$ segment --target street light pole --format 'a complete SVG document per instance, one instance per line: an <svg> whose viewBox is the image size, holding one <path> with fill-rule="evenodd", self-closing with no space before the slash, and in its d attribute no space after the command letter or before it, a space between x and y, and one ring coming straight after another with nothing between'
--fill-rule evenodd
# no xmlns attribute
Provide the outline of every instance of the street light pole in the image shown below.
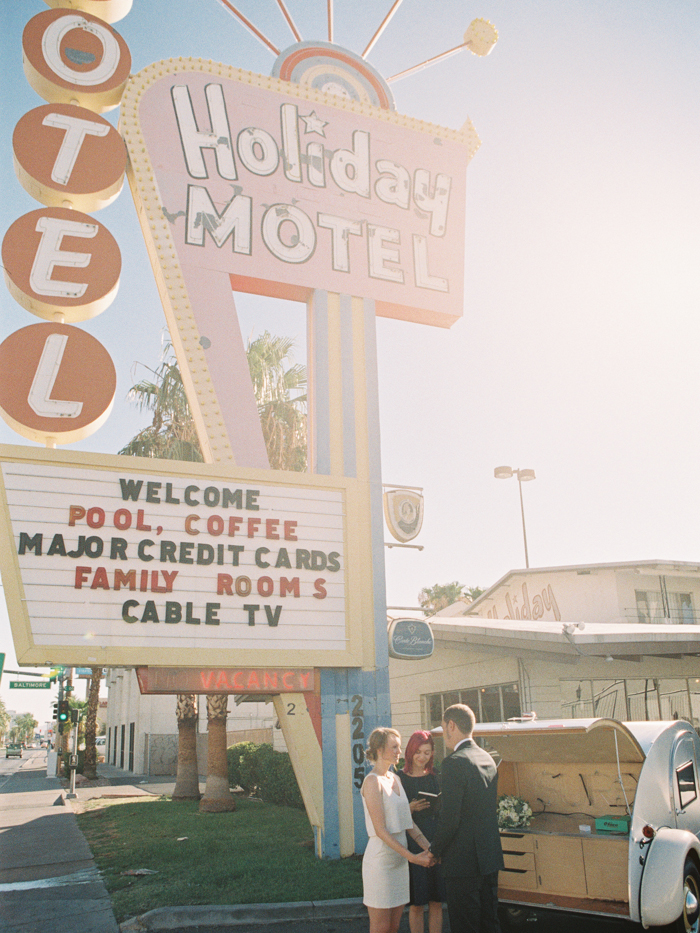
<svg viewBox="0 0 700 933"><path fill-rule="evenodd" d="M526 568L529 569L529 562L525 520L522 487L522 483L518 470L518 485L519 489L521 513L523 533Z"/></svg>
<svg viewBox="0 0 700 933"><path fill-rule="evenodd" d="M529 569L529 560L527 542L523 497L522 490L522 482L531 481L536 478L534 470L528 469L512 468L508 466L501 466L494 469L494 477L501 479L506 479L511 478L515 475L517 477L519 490L521 514L523 533L526 569Z"/></svg>

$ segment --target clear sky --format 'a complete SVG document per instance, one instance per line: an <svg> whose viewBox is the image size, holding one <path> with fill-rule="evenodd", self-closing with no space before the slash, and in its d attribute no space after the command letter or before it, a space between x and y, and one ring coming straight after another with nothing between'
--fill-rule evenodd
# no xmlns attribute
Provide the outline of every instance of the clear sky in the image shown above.
<svg viewBox="0 0 700 933"><path fill-rule="evenodd" d="M458 44L471 19L484 16L499 28L499 43L484 60L465 52L392 85L399 112L457 129L471 116L483 144L468 169L465 318L448 331L388 320L378 320L383 472L385 481L424 487L426 509L420 551L387 550L388 605L415 606L421 586L453 581L485 587L524 562L517 482L495 480L494 466L533 468L538 478L524 487L530 566L662 559L700 562L700 462L697 423L699 388L697 353L700 322L700 70L700 6L691 0L482 0L405 0L368 59L386 77ZM144 422L126 399L128 387L145 373L134 364L157 364L164 321L128 187L114 204L97 215L118 240L124 258L120 292L112 308L82 326L103 341L118 369L117 399L111 420L79 448L115 453ZM269 75L274 57L215 0L135 0L131 14L115 26L130 46L134 72L158 59L181 55L208 58ZM48 7L40 0L0 4L0 177L2 234L15 219L38 206L17 182L12 168L11 133L21 115L42 102L26 83L21 64L21 31L30 17ZM335 42L361 54L391 0L335 0ZM244 336L265 330L297 336L300 360L304 358L304 313L293 305L270 311L262 299L240 301ZM240 0L240 9L282 49L294 41L274 0ZM326 39L325 0L287 0L303 39ZM0 339L35 321L0 286ZM45 718L49 701L30 691L8 691L6 676L0 693L9 707ZM0 647L15 666L5 609L0 612ZM0 443L26 443L1 422Z"/></svg>

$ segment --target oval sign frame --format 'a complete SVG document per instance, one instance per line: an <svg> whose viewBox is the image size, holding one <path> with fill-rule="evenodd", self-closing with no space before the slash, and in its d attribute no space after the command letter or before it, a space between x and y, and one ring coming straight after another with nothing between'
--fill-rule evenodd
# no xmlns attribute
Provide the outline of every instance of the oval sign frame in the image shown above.
<svg viewBox="0 0 700 933"><path fill-rule="evenodd" d="M411 618L396 618L390 623L388 633L390 657L403 660L420 660L430 657L434 650L434 638L432 630L426 620Z"/></svg>

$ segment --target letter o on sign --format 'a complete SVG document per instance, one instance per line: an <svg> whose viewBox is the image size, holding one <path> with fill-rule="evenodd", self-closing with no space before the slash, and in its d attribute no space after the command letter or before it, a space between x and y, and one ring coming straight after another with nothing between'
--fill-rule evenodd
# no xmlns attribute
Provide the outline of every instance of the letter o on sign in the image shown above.
<svg viewBox="0 0 700 933"><path fill-rule="evenodd" d="M111 358L102 344L89 334L73 326L53 323L39 323L20 329L9 336L0 346L0 414L13 429L26 438L46 444L67 444L83 439L96 431L106 420L112 408L116 389L116 372Z"/></svg>
<svg viewBox="0 0 700 933"><path fill-rule="evenodd" d="M295 206L287 204L274 204L268 208L263 216L261 228L263 241L271 253L277 258L288 263L304 263L313 255L316 245L316 236L313 223L305 212Z"/></svg>
<svg viewBox="0 0 700 933"><path fill-rule="evenodd" d="M24 308L37 316L52 320L60 313L67 322L82 321L100 314L110 305L116 296L121 269L121 256L117 243L107 228L89 215L63 208L46 208L30 212L17 219L9 228L2 243L2 258L7 286L14 299Z"/></svg>
<svg viewBox="0 0 700 933"><path fill-rule="evenodd" d="M127 45L120 35L106 23L91 14L62 9L41 12L31 19L25 28L22 41L24 68L27 79L35 91L48 102L76 103L98 113L113 109L119 105L131 68L131 56Z"/></svg>

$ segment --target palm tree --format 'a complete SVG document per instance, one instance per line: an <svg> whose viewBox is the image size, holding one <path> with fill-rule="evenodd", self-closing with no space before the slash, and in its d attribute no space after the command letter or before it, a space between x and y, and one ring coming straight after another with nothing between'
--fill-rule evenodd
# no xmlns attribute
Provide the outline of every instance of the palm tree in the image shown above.
<svg viewBox="0 0 700 933"><path fill-rule="evenodd" d="M6 733L10 724L11 718L8 712L4 701L0 698L0 742L3 741Z"/></svg>
<svg viewBox="0 0 700 933"><path fill-rule="evenodd" d="M287 337L275 337L266 331L259 338L248 340L247 357L271 469L305 471L307 462L306 366L290 363L294 341ZM133 438L119 453L127 455L202 462L203 458L186 394L172 346L168 341L165 345L161 363L152 373L155 381L143 380L132 387L128 395L139 408L153 412L152 423ZM226 752L226 727L227 695L207 697L208 721L208 770L205 794L200 806L206 810L230 810L236 806L228 787ZM187 694L177 697L178 735L178 758L176 788L172 799L190 799L199 797L198 768L196 753L196 704L194 715Z"/></svg>
<svg viewBox="0 0 700 933"><path fill-rule="evenodd" d="M431 587L425 587L418 593L418 601L423 610L425 615L431 615L460 600L469 603L475 600L484 591L478 587L470 587L465 589L465 585L454 581L443 585L437 584Z"/></svg>
<svg viewBox="0 0 700 933"><path fill-rule="evenodd" d="M144 379L129 390L128 396L140 410L147 410L153 412L152 423L137 434L119 453L125 455L187 461L202 462L203 458L191 412L178 366L170 343L166 343L160 365L152 373L155 381Z"/></svg>
<svg viewBox="0 0 700 933"><path fill-rule="evenodd" d="M97 716L99 705L99 696L102 671L101 667L92 667L86 707L85 727L85 752L83 773L86 778L93 780L97 778L97 752L95 742L97 727Z"/></svg>
<svg viewBox="0 0 700 933"><path fill-rule="evenodd" d="M271 469L280 469L304 472L307 464L307 438L306 397L307 371L303 364L287 365L291 359L294 342L292 338L274 336L266 331L254 340L249 339L246 352Z"/></svg>
<svg viewBox="0 0 700 933"><path fill-rule="evenodd" d="M33 739L35 731L38 726L37 720L33 717L31 713L23 713L16 717L13 731L16 730L17 740L21 742L27 742Z"/></svg>
<svg viewBox="0 0 700 933"><path fill-rule="evenodd" d="M178 753L176 783L172 796L172 800L183 800L200 799L197 751L197 729L198 715L197 696L193 694L177 694L176 709L178 732Z"/></svg>
<svg viewBox="0 0 700 933"><path fill-rule="evenodd" d="M443 585L437 584L430 587L425 587L419 592L418 597L419 604L423 609L426 615L432 614L456 602L461 596L464 585L454 581Z"/></svg>
<svg viewBox="0 0 700 933"><path fill-rule="evenodd" d="M208 743L207 775L205 793L200 802L199 809L205 812L229 812L236 809L235 799L230 790L228 775L228 766L226 750L226 734L228 695L207 695Z"/></svg>

